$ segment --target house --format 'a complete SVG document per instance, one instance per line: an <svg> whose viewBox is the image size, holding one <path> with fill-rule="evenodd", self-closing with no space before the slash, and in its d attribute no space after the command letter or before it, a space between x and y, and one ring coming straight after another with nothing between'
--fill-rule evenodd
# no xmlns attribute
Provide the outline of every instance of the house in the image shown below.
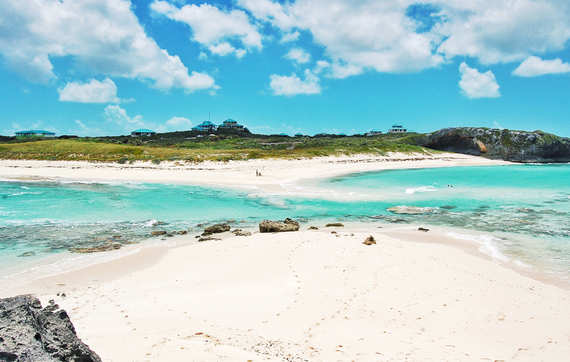
<svg viewBox="0 0 570 362"><path fill-rule="evenodd" d="M304 135L300 133L298 133L293 136L297 137L303 137Z"/></svg>
<svg viewBox="0 0 570 362"><path fill-rule="evenodd" d="M29 131L24 131L16 132L16 137L20 138L27 137L37 137L54 138L56 133L47 131L41 130L27 130Z"/></svg>
<svg viewBox="0 0 570 362"><path fill-rule="evenodd" d="M132 132L131 133L131 137L148 136L152 136L156 135L156 132L148 129L139 129Z"/></svg>
<svg viewBox="0 0 570 362"><path fill-rule="evenodd" d="M404 126L397 124L396 124L392 126L392 127L389 131L389 133L406 133L407 131L408 130L402 127Z"/></svg>
<svg viewBox="0 0 570 362"><path fill-rule="evenodd" d="M232 119L228 119L224 121L222 125L218 126L219 129L235 129L241 131L247 130L247 128L246 127L242 125L237 123L238 122Z"/></svg>
<svg viewBox="0 0 570 362"><path fill-rule="evenodd" d="M380 130L372 130L366 134L368 135L366 136L374 136L381 135L383 132Z"/></svg>
<svg viewBox="0 0 570 362"><path fill-rule="evenodd" d="M209 121L204 121L203 123L196 126L192 128L192 130L202 132L206 132L211 133L216 131L217 128L218 127Z"/></svg>

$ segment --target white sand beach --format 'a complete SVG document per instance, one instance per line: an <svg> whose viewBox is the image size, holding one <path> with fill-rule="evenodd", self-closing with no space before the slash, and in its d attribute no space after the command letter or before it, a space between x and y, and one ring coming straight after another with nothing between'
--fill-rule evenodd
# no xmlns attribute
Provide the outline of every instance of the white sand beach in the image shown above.
<svg viewBox="0 0 570 362"><path fill-rule="evenodd" d="M40 178L62 180L152 182L161 183L178 183L235 187L275 187L304 179L330 177L343 174L391 169L463 166L508 164L508 162L466 155L446 153L436 153L434 154L394 154L387 156L364 155L287 160L264 159L244 161L188 163L166 162L156 165L149 162L137 162L130 164L60 161L40 161L0 160L0 178L6 179L23 178ZM260 172L262 177L256 177L256 171Z"/></svg>
<svg viewBox="0 0 570 362"><path fill-rule="evenodd" d="M491 258L478 252L478 245L459 242L437 228L422 233L411 225L396 231L381 229L372 223L333 229L317 224L318 230L271 234L256 233L247 237L224 233L222 240L196 242L193 235L180 236L174 247L147 247L132 255L72 272L35 280L5 292L3 297L26 293L36 294L45 305L51 298L68 312L80 338L105 361L491 361L566 361L570 353L570 291L523 276L494 262ZM111 165L38 161L0 161L0 178L39 178L85 180L173 182L243 186L274 187L301 179L383 169L498 164L502 162L455 154L439 154L434 156L352 157L289 161L262 161L193 165ZM364 239L371 235L377 240L375 245L363 245ZM257 169L263 173L261 177L254 176Z"/></svg>

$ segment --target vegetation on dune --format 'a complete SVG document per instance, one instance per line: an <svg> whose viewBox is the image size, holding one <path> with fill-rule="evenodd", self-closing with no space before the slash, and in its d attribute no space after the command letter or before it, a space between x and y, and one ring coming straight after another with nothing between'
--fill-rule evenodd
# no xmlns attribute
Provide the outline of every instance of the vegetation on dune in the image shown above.
<svg viewBox="0 0 570 362"><path fill-rule="evenodd" d="M136 138L128 137L82 138L37 140L13 140L0 144L0 159L56 160L77 161L110 162L124 163L138 161L150 161L158 165L161 161L197 162L207 161L224 161L269 158L277 158L284 159L363 154L385 155L390 152L411 153L423 153L427 152L424 148L413 145L413 134L399 135L383 135L371 137L351 136L319 135L312 137L263 136L259 135L219 134L202 137L194 137L183 132Z"/></svg>

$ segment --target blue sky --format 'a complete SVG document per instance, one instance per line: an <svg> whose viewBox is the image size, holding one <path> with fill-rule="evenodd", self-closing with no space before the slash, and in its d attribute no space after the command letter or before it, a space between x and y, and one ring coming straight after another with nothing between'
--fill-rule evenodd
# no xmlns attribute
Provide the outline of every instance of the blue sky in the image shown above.
<svg viewBox="0 0 570 362"><path fill-rule="evenodd" d="M20 130L43 129L62 134L89 136L126 134L138 128L149 128L160 132L186 130L210 118L215 124L232 117L256 133L363 133L373 129L385 130L397 122L416 132L428 132L451 126L471 126L544 131L570 137L570 4L565 0L478 0L474 1L342 0L249 0L205 1L162 0L2 0L0 10L0 134L11 135Z"/></svg>

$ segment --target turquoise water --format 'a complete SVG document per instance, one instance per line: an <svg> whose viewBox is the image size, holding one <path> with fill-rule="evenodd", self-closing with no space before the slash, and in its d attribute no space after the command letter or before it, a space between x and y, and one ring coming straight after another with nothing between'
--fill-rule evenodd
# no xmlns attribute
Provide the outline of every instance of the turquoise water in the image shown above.
<svg viewBox="0 0 570 362"><path fill-rule="evenodd" d="M506 166L464 167L373 172L287 185L285 193L273 194L256 189L231 190L182 185L135 183L59 182L30 182L0 181L0 276L12 275L32 266L52 263L57 257L76 258L85 257L68 253L71 248L99 245L108 242L130 244L146 240L153 230L200 232L205 224L229 221L233 227L254 228L262 219L283 219L290 216L306 225L330 220L375 222L379 224L437 226L458 228L452 236L479 241L487 253L498 259L509 260L524 266L543 268L563 279L570 279L570 165L515 165ZM386 208L403 205L427 208L427 213L419 215L394 214Z"/></svg>

